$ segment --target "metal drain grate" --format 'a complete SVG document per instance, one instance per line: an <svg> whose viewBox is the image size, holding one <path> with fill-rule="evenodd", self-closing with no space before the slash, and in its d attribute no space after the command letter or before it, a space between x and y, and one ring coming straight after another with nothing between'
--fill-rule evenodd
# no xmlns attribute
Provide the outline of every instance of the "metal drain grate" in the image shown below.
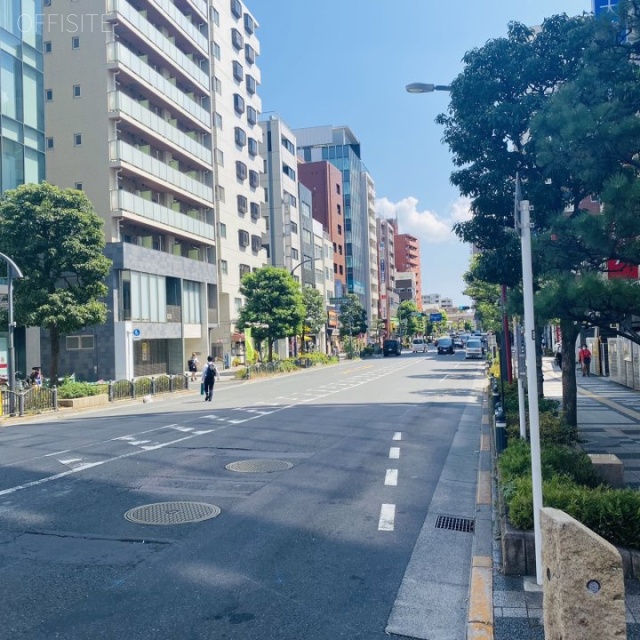
<svg viewBox="0 0 640 640"><path fill-rule="evenodd" d="M253 460L246 460L229 463L224 467L228 470L238 472L268 472L282 471L290 469L294 466L292 463L280 460L260 459L255 459Z"/></svg>
<svg viewBox="0 0 640 640"><path fill-rule="evenodd" d="M151 504L133 508L125 513L124 517L132 523L158 525L174 525L198 522L215 517L221 513L220 508L214 505L196 502L165 502Z"/></svg>
<svg viewBox="0 0 640 640"><path fill-rule="evenodd" d="M475 527L475 521L472 519L441 515L437 517L435 528L461 532L474 533Z"/></svg>

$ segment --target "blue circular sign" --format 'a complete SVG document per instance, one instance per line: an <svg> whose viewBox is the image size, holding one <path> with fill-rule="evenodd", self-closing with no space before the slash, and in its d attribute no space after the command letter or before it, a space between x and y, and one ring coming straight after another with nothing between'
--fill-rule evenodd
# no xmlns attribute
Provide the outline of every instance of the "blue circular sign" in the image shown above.
<svg viewBox="0 0 640 640"><path fill-rule="evenodd" d="M141 333L139 328L138 330L137 328L132 331L134 337L139 337Z"/></svg>

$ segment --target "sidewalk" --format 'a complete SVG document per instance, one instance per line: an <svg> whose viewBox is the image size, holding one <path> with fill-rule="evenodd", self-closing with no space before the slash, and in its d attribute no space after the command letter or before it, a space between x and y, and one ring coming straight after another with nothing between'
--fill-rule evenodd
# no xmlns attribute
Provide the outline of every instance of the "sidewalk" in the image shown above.
<svg viewBox="0 0 640 640"><path fill-rule="evenodd" d="M626 486L640 489L640 393L611 381L607 378L577 376L578 392L577 402L579 431L583 448L589 453L609 453L617 455L624 462L624 477ZM493 580L494 640L544 640L542 612L542 592L535 582L535 577L504 576L501 572L501 555L499 531L495 531L493 547ZM627 640L640 640L640 583L635 580L627 580L626 584ZM553 363L552 358L543 358L544 397L561 400L562 391L560 371Z"/></svg>

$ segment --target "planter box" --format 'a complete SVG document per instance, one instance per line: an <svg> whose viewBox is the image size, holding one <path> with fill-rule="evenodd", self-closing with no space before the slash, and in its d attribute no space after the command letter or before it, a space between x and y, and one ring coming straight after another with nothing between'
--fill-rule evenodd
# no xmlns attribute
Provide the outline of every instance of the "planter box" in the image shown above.
<svg viewBox="0 0 640 640"><path fill-rule="evenodd" d="M99 394L99 395L83 397L71 399L59 399L58 404L60 407L77 409L105 405L109 403L108 394Z"/></svg>

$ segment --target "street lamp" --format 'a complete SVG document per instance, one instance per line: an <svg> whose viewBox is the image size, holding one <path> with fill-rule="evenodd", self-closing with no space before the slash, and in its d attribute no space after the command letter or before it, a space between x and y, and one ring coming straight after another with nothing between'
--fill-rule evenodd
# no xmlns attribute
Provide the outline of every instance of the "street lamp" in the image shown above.
<svg viewBox="0 0 640 640"><path fill-rule="evenodd" d="M452 86L448 85L436 85L428 83L422 83L418 82L406 85L406 91L410 93L430 93L436 91L450 91Z"/></svg>

